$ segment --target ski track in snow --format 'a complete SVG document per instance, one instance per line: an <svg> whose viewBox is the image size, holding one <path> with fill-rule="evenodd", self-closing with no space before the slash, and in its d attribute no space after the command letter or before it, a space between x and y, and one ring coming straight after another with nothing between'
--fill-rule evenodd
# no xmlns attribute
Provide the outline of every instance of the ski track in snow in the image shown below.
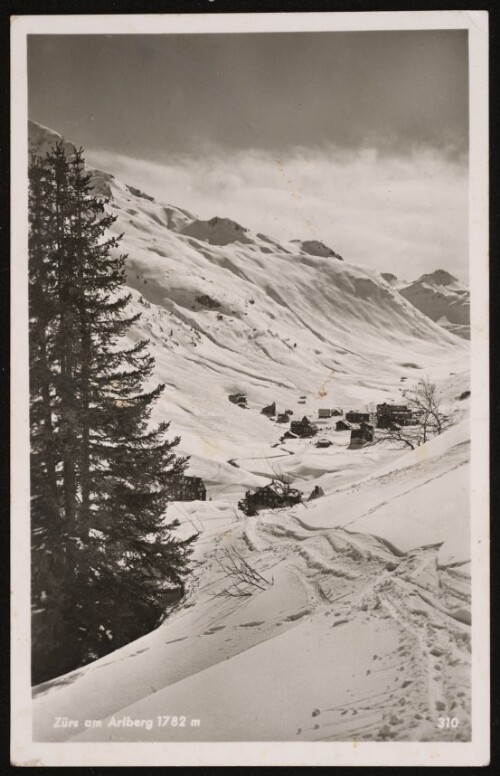
<svg viewBox="0 0 500 776"><path fill-rule="evenodd" d="M268 718L268 740L342 741L347 740L467 740L470 736L470 626L455 618L455 611L470 608L468 578L460 573L460 567L442 567L438 561L439 545L431 545L395 555L386 543L370 535L356 534L341 528L308 529L288 511L267 511L246 520L229 520L228 510L215 503L181 505L208 530L211 521L219 525L210 538L202 533L197 568L186 600L159 630L60 681L63 687L39 688L34 726L40 736L56 739L62 733L48 728L52 715L70 713L104 720L102 730L61 731L70 740L217 740L225 730L229 740L266 740L262 724L251 724L244 714ZM283 663L284 651L295 657L288 679L291 687L301 676L305 683L298 703L287 702L288 687L280 690L284 696L278 705L262 698L260 710L250 698L237 723L231 709L242 700L227 687L218 693L213 729L209 725L214 713L206 686L217 680L211 676L233 660L250 664L255 685L266 691L262 670ZM243 599L224 596L227 580L223 569L229 555L244 557L270 585ZM201 728L146 730L106 727L111 717L153 718L163 714L188 714L191 707L193 717L206 720ZM295 636L307 645L319 635L322 647L311 654L289 652L280 643ZM441 731L437 726L440 716L458 717L459 728ZM265 648L267 660L261 660L254 651Z"/></svg>

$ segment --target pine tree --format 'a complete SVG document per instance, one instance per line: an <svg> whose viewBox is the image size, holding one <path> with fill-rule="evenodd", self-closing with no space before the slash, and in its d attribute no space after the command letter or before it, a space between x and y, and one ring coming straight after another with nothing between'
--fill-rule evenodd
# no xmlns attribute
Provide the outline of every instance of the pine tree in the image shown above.
<svg viewBox="0 0 500 776"><path fill-rule="evenodd" d="M63 569L66 562L66 545L57 470L60 463L55 415L57 396L55 391L54 346L57 313L56 296L56 273L52 255L55 230L55 211L51 204L54 196L53 179L40 159L33 159L29 169L29 277L30 397L32 564L32 642L34 661L34 676L37 676L36 656L43 654L47 644L66 643L65 633L71 610L71 597ZM49 675L69 667L61 653L59 665L53 663L52 655L47 654L45 665ZM50 604L57 601L57 607Z"/></svg>
<svg viewBox="0 0 500 776"><path fill-rule="evenodd" d="M165 613L166 588L183 591L192 539L181 541L173 535L178 522L165 523L165 513L172 485L185 469L188 461L174 452L180 438L167 439L168 422L151 428L150 418L153 405L165 386L161 385L145 390L155 366L145 340L126 346L126 334L139 316L126 313L131 296L123 293L126 257L117 253L121 237L106 236L116 217L105 213L105 202L92 194L92 177L86 170L81 149L68 158L60 143L42 161L34 159L30 167L30 205L31 219L30 270L32 278L32 485L34 504L32 515L34 542L34 607L41 637L34 641L34 680L46 679L60 665L75 667L114 649L158 625ZM42 359L35 335L41 329L50 309L50 349L47 368L51 425L44 424L39 417L44 407L37 381ZM47 486L38 481L48 467L56 468L54 511L45 508ZM63 611L65 623L52 642L46 643L47 632ZM44 221L37 214L41 208L49 214ZM55 532L59 534L59 546L53 542Z"/></svg>

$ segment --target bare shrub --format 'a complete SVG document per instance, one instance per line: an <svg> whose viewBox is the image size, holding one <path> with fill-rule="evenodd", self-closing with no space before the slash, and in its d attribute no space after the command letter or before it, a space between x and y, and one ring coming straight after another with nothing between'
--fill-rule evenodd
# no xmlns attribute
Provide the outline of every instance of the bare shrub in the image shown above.
<svg viewBox="0 0 500 776"><path fill-rule="evenodd" d="M450 417L442 411L442 401L435 383L431 382L429 378L421 378L413 389L403 392L403 395L412 411L416 421L414 425L406 426L395 423L378 435L377 442L385 440L393 441L413 450L433 437L442 433L451 423Z"/></svg>
<svg viewBox="0 0 500 776"><path fill-rule="evenodd" d="M274 584L274 579L270 581L263 576L234 548L227 547L222 554L223 558L217 557L216 560L224 573L224 577L230 584L216 595L223 597L233 597L240 598L249 597L254 594L257 590L264 591Z"/></svg>

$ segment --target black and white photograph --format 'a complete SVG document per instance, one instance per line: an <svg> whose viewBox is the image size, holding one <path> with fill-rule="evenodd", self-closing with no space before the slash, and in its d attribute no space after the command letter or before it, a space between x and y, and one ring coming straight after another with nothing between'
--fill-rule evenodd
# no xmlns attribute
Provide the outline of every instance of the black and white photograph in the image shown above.
<svg viewBox="0 0 500 776"><path fill-rule="evenodd" d="M37 750L40 764L143 764L151 751L160 764L288 764L403 764L484 764L488 759L487 633L488 426L487 82L478 77L487 55L487 13L400 14L359 14L283 15L280 22L256 14L202 26L204 17L26 17L13 26L13 58L15 116L13 195L20 204L13 230L15 359L18 378L13 515L15 552L13 579L18 629L15 671L17 765ZM219 744L221 756L205 754L204 744ZM406 755L390 743L412 744Z"/></svg>

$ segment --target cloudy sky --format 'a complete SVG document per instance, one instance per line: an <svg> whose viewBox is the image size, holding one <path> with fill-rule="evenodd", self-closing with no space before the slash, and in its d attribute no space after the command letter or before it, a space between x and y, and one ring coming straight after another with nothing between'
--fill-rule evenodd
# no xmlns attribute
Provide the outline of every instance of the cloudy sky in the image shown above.
<svg viewBox="0 0 500 776"><path fill-rule="evenodd" d="M228 216L248 227L284 239L321 239L348 260L410 279L439 267L468 279L467 179L468 123L467 32L458 30L344 33L281 33L220 35L30 36L28 51L29 116L85 148L88 161L170 203L186 208L203 218Z"/></svg>

